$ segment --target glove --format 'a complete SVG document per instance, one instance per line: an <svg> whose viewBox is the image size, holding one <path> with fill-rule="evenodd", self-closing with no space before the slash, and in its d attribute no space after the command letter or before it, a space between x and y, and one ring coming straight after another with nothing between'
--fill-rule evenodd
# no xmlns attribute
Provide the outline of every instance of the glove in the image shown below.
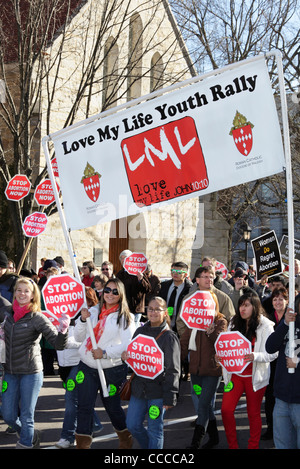
<svg viewBox="0 0 300 469"><path fill-rule="evenodd" d="M59 324L58 328L58 332L60 332L63 334L65 334L67 331L70 324L70 317L66 314L62 314L58 320Z"/></svg>

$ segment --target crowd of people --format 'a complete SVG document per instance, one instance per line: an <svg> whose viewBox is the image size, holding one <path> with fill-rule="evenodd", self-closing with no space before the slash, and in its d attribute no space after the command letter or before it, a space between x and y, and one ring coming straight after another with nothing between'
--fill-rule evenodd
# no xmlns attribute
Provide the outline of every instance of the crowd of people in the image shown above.
<svg viewBox="0 0 300 469"><path fill-rule="evenodd" d="M51 259L42 258L38 273L26 269L17 274L14 263L0 250L0 351L6 351L0 355L2 377L1 414L10 431L18 435L17 449L39 448L39 432L34 429L34 413L44 375L54 373L53 362L57 359L59 374L65 386L65 413L58 448L68 448L76 444L77 449L87 449L91 447L94 435L103 428L95 409L97 395L99 391L104 408L118 436L120 449L131 449L134 438L142 449L162 449L164 445L163 421L166 410L176 405L182 380L190 380L192 401L197 416L189 449L213 448L218 445L219 436L215 410L216 394L222 379L224 383L221 412L228 448L235 449L239 447L235 418L235 411L242 394L246 396L249 431L248 449L259 448L260 439L273 439L276 449L300 448L300 386L297 350L289 357L289 323L295 323L295 347L299 345L300 329L299 261L295 261L295 288L294 309L289 308L288 275L281 275L256 281L253 269L244 262L238 262L226 278L216 270L216 260L209 257L203 258L193 277L186 262L174 262L171 266L169 279L162 281L148 264L145 272L130 275L123 266L124 259L132 253L129 249L120 253L121 270L114 273L114 267L110 261L103 261L100 272L91 261L85 261L79 269L86 296L86 305L72 320L66 315L62 315L56 328L43 312L42 289L49 276L65 273L62 256ZM164 371L153 379L139 376L127 365L129 342L140 334L154 338L164 355ZM229 373L222 364L222 358L216 355L215 342L221 332L238 331L251 343L251 352L244 357L247 365L241 373ZM180 314L182 302L199 290L209 292L215 305L214 320L205 331L187 327ZM131 395L126 413L119 392L129 373L131 377ZM109 391L104 393L98 369L99 359ZM262 435L262 400L268 429ZM91 339L88 324L92 324L96 346ZM203 438L207 433L208 441L203 445Z"/></svg>

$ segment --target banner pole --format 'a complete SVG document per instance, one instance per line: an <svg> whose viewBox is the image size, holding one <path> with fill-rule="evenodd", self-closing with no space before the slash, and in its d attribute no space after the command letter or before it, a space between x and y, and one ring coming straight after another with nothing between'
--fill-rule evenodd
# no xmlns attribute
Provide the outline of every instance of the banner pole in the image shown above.
<svg viewBox="0 0 300 469"><path fill-rule="evenodd" d="M289 307L294 310L295 300L295 276L294 253L294 224L293 201L292 167L291 162L290 142L288 118L286 94L285 92L283 68L282 63L282 55L278 50L275 56L277 63L278 74L280 94L282 115L283 133L286 168L286 180L287 202L288 230L289 267ZM295 323L291 322L289 325L289 357L293 359L295 351L295 338L294 334L295 328ZM292 368L288 368L289 373L294 373L296 369Z"/></svg>
<svg viewBox="0 0 300 469"><path fill-rule="evenodd" d="M56 203L59 214L61 224L68 249L73 269L74 274L78 281L81 282L81 280L78 269L75 259L75 254L69 234L59 198L59 195L52 166L47 143L49 141L49 137L44 137L42 141L48 169L48 173L51 181ZM105 376L101 364L100 359L97 359L96 361L104 398L109 396L105 379ZM93 348L96 349L97 347L93 329L91 323L90 318L87 318L87 324Z"/></svg>

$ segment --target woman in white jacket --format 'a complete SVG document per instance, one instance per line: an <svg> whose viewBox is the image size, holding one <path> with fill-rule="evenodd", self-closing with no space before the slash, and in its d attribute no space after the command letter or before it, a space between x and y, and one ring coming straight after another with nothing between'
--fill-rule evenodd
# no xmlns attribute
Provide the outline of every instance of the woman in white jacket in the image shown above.
<svg viewBox="0 0 300 469"><path fill-rule="evenodd" d="M252 352L244 357L249 364L241 374L230 374L223 367L223 374L225 386L221 412L228 444L230 449L237 449L238 445L235 419L234 414L238 402L243 393L246 393L247 408L250 430L250 437L248 441L248 449L255 449L259 447L259 443L262 425L261 418L261 405L265 390L270 378L270 362L277 358L277 354L268 354L265 349L266 340L273 331L273 325L275 324L263 315L264 311L259 298L256 294L249 292L240 297L238 304L238 310L235 316L231 319L228 330L240 331L252 344Z"/></svg>
<svg viewBox="0 0 300 469"><path fill-rule="evenodd" d="M123 283L118 278L113 278L106 283L100 305L99 317L91 316L97 348L93 349L86 322L87 317L91 317L89 311L83 307L81 314L81 319L76 323L74 334L75 340L82 342L79 352L80 358L79 371L78 402L77 430L75 436L78 449L87 449L91 446L93 426L93 411L98 391L100 392L103 404L118 435L120 442L119 448L130 448L132 444L132 438L126 427L126 416L122 408L118 390L127 375L127 365L122 362L121 355L128 345L135 330L134 316L129 312ZM103 397L96 359L100 359L109 391L109 397Z"/></svg>

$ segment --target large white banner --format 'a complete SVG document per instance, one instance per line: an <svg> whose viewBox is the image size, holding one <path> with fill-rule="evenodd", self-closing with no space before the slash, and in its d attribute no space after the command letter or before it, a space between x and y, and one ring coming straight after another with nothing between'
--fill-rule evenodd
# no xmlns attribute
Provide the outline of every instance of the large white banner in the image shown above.
<svg viewBox="0 0 300 469"><path fill-rule="evenodd" d="M202 195L281 172L285 165L282 141L273 94L264 58L209 77L134 106L88 123L84 121L78 126L52 135L57 160L66 221L68 229L75 230L137 213L167 203L172 203L188 198Z"/></svg>

